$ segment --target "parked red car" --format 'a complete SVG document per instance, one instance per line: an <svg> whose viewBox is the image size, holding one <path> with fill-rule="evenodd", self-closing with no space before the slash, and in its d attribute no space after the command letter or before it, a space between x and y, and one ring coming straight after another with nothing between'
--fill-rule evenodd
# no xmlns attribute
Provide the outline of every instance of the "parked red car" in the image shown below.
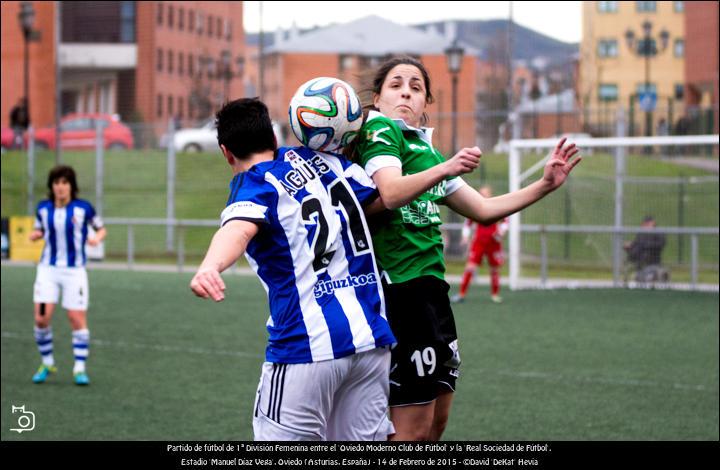
<svg viewBox="0 0 720 470"><path fill-rule="evenodd" d="M96 128L98 120L103 122L103 140L105 149L131 149L134 145L132 132L125 124L121 123L117 115L93 113L77 113L67 115L61 119L61 145L63 149L94 149L96 145ZM39 148L54 149L56 145L56 132L54 127L35 129L35 145Z"/></svg>
<svg viewBox="0 0 720 470"><path fill-rule="evenodd" d="M9 149L13 146L14 134L11 128L3 127L1 129L1 141L0 141L2 149Z"/></svg>

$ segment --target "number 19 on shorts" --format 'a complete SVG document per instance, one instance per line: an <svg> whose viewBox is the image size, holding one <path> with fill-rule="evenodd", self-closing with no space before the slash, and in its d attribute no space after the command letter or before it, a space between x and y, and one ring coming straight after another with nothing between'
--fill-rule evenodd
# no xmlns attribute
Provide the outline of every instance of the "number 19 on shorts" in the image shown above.
<svg viewBox="0 0 720 470"><path fill-rule="evenodd" d="M414 363L416 367L418 376L422 377L426 375L431 375L434 371L436 367L436 354L434 348L430 347L426 347L422 352L419 350L415 350L412 354L410 358Z"/></svg>

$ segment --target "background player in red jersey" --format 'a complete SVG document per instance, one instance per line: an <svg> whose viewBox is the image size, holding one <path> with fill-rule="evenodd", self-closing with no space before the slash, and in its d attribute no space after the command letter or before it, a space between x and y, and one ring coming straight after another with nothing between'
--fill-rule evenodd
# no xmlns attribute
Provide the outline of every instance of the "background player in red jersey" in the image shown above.
<svg viewBox="0 0 720 470"><path fill-rule="evenodd" d="M475 274L477 268L482 262L483 257L487 257L488 264L490 268L491 290L491 299L496 303L502 302L500 295L500 275L499 271L504 261L502 245L502 240L508 228L508 223L507 219L486 226L467 219L463 228L462 244L467 244L473 227L475 225L475 232L471 243L459 293L452 297L452 302L463 302L469 286ZM492 197L492 189L488 186L483 186L478 190L483 197L488 198Z"/></svg>

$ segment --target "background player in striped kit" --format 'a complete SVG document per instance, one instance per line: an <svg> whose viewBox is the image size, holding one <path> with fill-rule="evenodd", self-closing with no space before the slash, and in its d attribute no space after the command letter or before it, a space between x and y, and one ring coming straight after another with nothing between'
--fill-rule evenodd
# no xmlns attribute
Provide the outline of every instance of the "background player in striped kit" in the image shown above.
<svg viewBox="0 0 720 470"><path fill-rule="evenodd" d="M223 154L233 173L230 196L221 217L221 227L214 236L205 258L189 286L196 295L221 302L225 296L225 285L220 275L244 253L268 294L270 317L267 322L269 339L254 408L253 428L255 440L386 440L393 428L387 418L388 382L390 355L389 347L396 342L385 316L383 292L362 207L380 202L374 185L363 169L339 156L300 147L277 149L271 121L266 106L257 99L239 99L225 105L217 114L218 141Z"/></svg>
<svg viewBox="0 0 720 470"><path fill-rule="evenodd" d="M49 199L41 201L37 206L35 226L30 236L32 241L44 238L45 244L37 270L34 292L35 339L42 357L42 363L33 378L34 383L44 383L49 374L56 372L53 353L53 340L51 320L62 289L63 306L67 311L72 330L72 340L75 363L73 370L74 380L77 385L89 385L89 378L86 371L86 362L89 352L89 341L90 335L87 325L87 311L89 303L89 295L86 265L85 243L95 246L105 238L106 230L91 204L87 200L77 199L78 187L74 170L68 166L57 166L50 171L47 183ZM95 236L88 238L89 225L96 231Z"/></svg>
<svg viewBox="0 0 720 470"><path fill-rule="evenodd" d="M508 229L508 221L506 217L500 221L487 225L479 224L467 218L464 224L462 234L462 244L466 245L470 239L471 232L474 225L475 231L469 248L467 260L459 291L451 300L456 303L463 302L478 266L482 263L482 259L486 257L490 272L491 300L496 303L502 303L500 295L500 268L503 264L504 260L502 241ZM483 186L477 190L484 198L492 198L492 191L490 186Z"/></svg>

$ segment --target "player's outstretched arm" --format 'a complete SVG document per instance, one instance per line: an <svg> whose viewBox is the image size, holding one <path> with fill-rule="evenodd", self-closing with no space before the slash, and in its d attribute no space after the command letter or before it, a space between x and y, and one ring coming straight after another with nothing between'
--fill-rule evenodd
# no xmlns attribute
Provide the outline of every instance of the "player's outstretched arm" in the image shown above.
<svg viewBox="0 0 720 470"><path fill-rule="evenodd" d="M576 156L579 150L574 143L564 146L566 139L562 138L550 155L541 179L517 191L492 198L485 198L472 188L464 186L446 198L446 204L452 209L462 215L484 224L493 223L526 207L536 202L563 184L572 170L581 160L581 156Z"/></svg>
<svg viewBox="0 0 720 470"><path fill-rule="evenodd" d="M202 263L190 284L190 288L198 297L209 298L217 302L222 301L224 297L225 284L219 274L233 264L245 251L249 242L257 233L260 228L254 223L242 220L231 220L218 230L213 237L210 246Z"/></svg>

